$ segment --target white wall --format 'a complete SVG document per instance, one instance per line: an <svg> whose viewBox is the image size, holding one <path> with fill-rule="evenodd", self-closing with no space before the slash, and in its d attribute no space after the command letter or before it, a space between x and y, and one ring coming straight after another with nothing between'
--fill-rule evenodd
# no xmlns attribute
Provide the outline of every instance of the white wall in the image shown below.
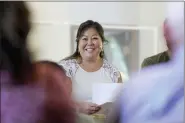
<svg viewBox="0 0 185 123"><path fill-rule="evenodd" d="M69 55L70 51L70 47L71 43L69 35L69 25L65 25L64 23L66 22L71 23L80 23L88 19L98 20L101 24L132 24L132 25L137 23L135 18L138 14L137 15L138 10L137 3L133 4L129 3L123 3L101 2L97 3L85 2L68 2L70 3L64 2L27 2L30 7L32 14L33 18L32 19L34 23L35 26L34 26L30 35L30 45L31 49L36 50L34 49L39 49L36 56L35 57L36 60L45 59L50 59L56 61L57 61L66 56ZM129 14L134 16L129 16L125 18L124 17Z"/></svg>
<svg viewBox="0 0 185 123"><path fill-rule="evenodd" d="M159 35L158 39L159 41L158 50L159 52L165 50L163 49L167 49L166 48L164 44L163 32L162 31L163 22L165 18L165 14L167 2L140 2L140 25L150 26L154 26L158 28L158 37Z"/></svg>
<svg viewBox="0 0 185 123"><path fill-rule="evenodd" d="M138 15L138 13L137 13L139 9L138 3L120 2L97 2L99 3L93 2L72 2L68 4L69 8L69 20L72 24L74 22L78 22L80 23L87 20L88 19L92 19L97 21L101 23L102 24L126 24L133 25L137 24L137 20L136 18ZM128 15L132 15L133 16L128 16Z"/></svg>
<svg viewBox="0 0 185 123"><path fill-rule="evenodd" d="M157 3L149 2L151 3L141 2L100 2L96 3L88 2L28 2L32 13L33 18L34 26L30 35L30 46L32 50L36 51L35 60L45 59L49 59L55 61L57 61L69 55L70 53L71 42L70 37L70 27L66 22L70 24L76 23L80 23L88 19L96 20L102 24L130 25L147 26L153 26L159 28L164 18L164 11L165 3L159 2L161 3ZM140 55L140 60L139 65L145 57L154 54L154 50L153 43L150 43L151 37L145 33L141 34L140 51L141 57ZM158 52L164 50L164 46L160 47L156 47ZM147 51L143 49L148 46L152 48L149 49L153 48L153 52L152 50ZM157 37L161 40L163 38Z"/></svg>
<svg viewBox="0 0 185 123"><path fill-rule="evenodd" d="M32 30L30 34L30 47L34 54L34 59L37 60L49 60L58 61L70 53L70 42L69 44L70 39L69 28L67 25L63 25L46 23L36 23L32 24L34 25Z"/></svg>
<svg viewBox="0 0 185 123"><path fill-rule="evenodd" d="M69 29L68 25L62 24L67 21L68 21L68 14L67 9L68 11L67 3L61 2L28 2L28 4L32 13L33 28L30 34L30 47L32 51L33 49L35 56L35 60L40 60L47 59L55 61L57 61L65 56L70 53L69 50L70 46L69 41L70 40Z"/></svg>
<svg viewBox="0 0 185 123"><path fill-rule="evenodd" d="M158 29L156 30L158 31L156 35L158 36L157 39L157 42L153 42L153 38L157 38L156 37L153 37L152 33L148 31L144 31L141 33L140 40L140 60L139 64L141 64L141 63L143 60L145 58L158 53L162 51L166 50L165 42L163 36L162 28L164 19L165 19L165 14L166 2L140 2L140 8L139 21L139 25L142 26L151 26ZM156 43L157 45L156 49L155 47L154 49Z"/></svg>

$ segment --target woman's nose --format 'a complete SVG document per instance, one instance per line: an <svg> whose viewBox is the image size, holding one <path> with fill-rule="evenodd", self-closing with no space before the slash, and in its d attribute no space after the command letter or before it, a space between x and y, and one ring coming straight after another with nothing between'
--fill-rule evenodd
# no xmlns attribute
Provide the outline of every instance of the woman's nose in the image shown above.
<svg viewBox="0 0 185 123"><path fill-rule="evenodd" d="M88 45L93 45L93 43L92 39L88 39Z"/></svg>

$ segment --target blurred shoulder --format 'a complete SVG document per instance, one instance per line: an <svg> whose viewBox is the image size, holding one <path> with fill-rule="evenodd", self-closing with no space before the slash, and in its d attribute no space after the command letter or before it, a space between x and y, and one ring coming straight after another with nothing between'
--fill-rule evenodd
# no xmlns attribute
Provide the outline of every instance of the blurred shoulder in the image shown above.
<svg viewBox="0 0 185 123"><path fill-rule="evenodd" d="M142 68L152 65L154 65L164 61L166 58L167 57L168 57L167 53L168 54L166 50L165 52L162 52L152 56L145 58L142 63Z"/></svg>
<svg viewBox="0 0 185 123"><path fill-rule="evenodd" d="M147 117L152 116L150 117L157 118L159 118L154 116L160 116L158 115L154 115L154 113L165 111L167 105L165 104L172 104L167 108L170 110L173 108L175 108L176 104L174 106L170 101L174 98L173 95L180 95L179 93L181 89L181 85L177 82L181 79L177 79L176 75L173 78L173 74L169 66L172 64L160 64L162 65L157 65L143 69L139 74L134 76L130 81L126 83L122 92L121 103L122 101L122 110L125 114L121 117L125 117L130 120L134 119L143 120L147 120ZM134 116L131 112L132 112L136 113L135 114ZM174 81L178 81L174 83L173 84ZM174 99L173 102L175 102Z"/></svg>
<svg viewBox="0 0 185 123"><path fill-rule="evenodd" d="M1 121L5 123L8 121L10 122L14 122L15 120L20 123L33 123L37 121L37 120L41 118L42 108L42 107L44 103L44 90L41 88L34 86L24 86L20 87L12 86L11 88L7 87L2 87L1 90L1 113L3 114L1 118ZM35 96L36 95L38 96Z"/></svg>

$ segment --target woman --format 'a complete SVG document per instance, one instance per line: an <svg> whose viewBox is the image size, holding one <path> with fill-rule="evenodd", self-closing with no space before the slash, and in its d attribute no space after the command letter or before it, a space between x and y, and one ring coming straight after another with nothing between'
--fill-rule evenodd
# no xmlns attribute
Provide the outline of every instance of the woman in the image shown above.
<svg viewBox="0 0 185 123"><path fill-rule="evenodd" d="M115 83L122 82L120 72L113 66L106 61L103 48L103 44L107 42L104 36L104 31L101 25L97 22L91 21L93 20L88 20L80 25L80 26L77 33L76 40L77 45L75 53L68 57L63 60L61 60L59 64L63 66L66 71L67 76L69 76L72 80L73 88L73 93L75 97L79 101L83 101L78 105L82 105L82 112L89 114L95 113L98 109L99 111L99 106L95 104L89 102L87 102L92 100L92 94L91 90L94 83Z"/></svg>
<svg viewBox="0 0 185 123"><path fill-rule="evenodd" d="M53 65L48 64L43 66L39 64L38 66L31 63L30 54L26 46L27 44L27 36L29 32L30 28L29 16L30 14L28 10L23 1L15 1L17 2L9 1L0 1L0 42L1 46L0 51L1 60L0 71L1 97L1 114L0 118L2 123L74 123L74 113L73 109L72 102L69 95L65 90L60 81L65 82L65 77L61 78L61 77L66 75L63 73Z"/></svg>

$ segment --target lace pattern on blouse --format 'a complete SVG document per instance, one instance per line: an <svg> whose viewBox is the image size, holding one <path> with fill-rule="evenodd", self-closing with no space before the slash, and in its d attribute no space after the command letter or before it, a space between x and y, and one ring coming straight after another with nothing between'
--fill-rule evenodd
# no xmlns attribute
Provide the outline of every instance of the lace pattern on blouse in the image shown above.
<svg viewBox="0 0 185 123"><path fill-rule="evenodd" d="M71 59L69 60L61 60L59 63L59 65L63 66L64 70L65 68L66 74L67 76L71 78L71 77L75 76L76 72L79 67L79 66L76 60L75 59ZM121 76L119 70L111 64L107 62L109 61L105 60L103 62L103 66L102 66L105 71L108 75L110 75L111 78L113 82L118 82L118 81Z"/></svg>

